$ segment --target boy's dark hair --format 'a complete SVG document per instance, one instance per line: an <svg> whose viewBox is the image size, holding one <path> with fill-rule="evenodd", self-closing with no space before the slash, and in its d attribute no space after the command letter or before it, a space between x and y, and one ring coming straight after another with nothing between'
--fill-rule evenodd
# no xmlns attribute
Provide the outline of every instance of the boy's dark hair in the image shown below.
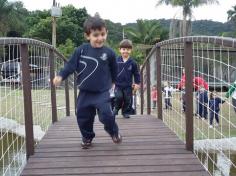
<svg viewBox="0 0 236 176"><path fill-rule="evenodd" d="M88 35L91 33L91 30L101 30L102 28L106 28L107 30L106 26L105 21L102 19L97 15L93 16L95 17L90 17L86 20L85 21L83 25L84 32Z"/></svg>
<svg viewBox="0 0 236 176"><path fill-rule="evenodd" d="M132 47L132 41L127 39L124 39L120 42L119 47L120 48L127 48L132 49L133 45Z"/></svg>

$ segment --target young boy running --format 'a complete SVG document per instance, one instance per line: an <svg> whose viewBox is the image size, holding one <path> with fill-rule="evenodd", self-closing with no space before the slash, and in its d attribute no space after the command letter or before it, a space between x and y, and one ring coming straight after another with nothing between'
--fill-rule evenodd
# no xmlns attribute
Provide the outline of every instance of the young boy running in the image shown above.
<svg viewBox="0 0 236 176"><path fill-rule="evenodd" d="M77 100L77 120L80 131L82 135L82 141L81 145L83 149L89 148L93 139L95 135L93 128L94 119L96 114L97 109L99 119L104 125L104 129L111 137L114 143L120 143L122 139L117 126L111 107L109 89L114 86L115 81L117 74L117 68L116 57L114 51L108 47L104 46L107 36L107 29L104 21L99 17L94 17L90 17L85 21L84 26L84 30L86 38L89 42L81 45L75 51L64 68L60 71L59 75L55 77L53 81L56 86L61 84L60 83L64 80L71 74L77 71L78 74L77 83L80 90Z"/></svg>

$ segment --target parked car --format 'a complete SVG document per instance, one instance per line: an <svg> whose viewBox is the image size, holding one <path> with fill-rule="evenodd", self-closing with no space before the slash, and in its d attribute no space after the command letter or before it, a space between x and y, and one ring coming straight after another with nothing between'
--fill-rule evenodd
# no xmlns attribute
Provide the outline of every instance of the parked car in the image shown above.
<svg viewBox="0 0 236 176"><path fill-rule="evenodd" d="M12 61L8 61L3 63L2 62L1 69L1 84L7 83L10 84L21 84L22 80L22 66L20 62ZM32 64L30 64L30 73L33 74L37 74L37 70L40 68L36 65Z"/></svg>
<svg viewBox="0 0 236 176"><path fill-rule="evenodd" d="M1 76L2 78L1 83L15 83L19 84L21 81L21 67L19 62L9 61L5 62L4 62L1 67Z"/></svg>

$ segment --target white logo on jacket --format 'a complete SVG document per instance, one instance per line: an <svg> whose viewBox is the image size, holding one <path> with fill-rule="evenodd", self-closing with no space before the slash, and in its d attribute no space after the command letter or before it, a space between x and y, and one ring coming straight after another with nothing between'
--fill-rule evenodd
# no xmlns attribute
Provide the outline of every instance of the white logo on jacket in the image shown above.
<svg viewBox="0 0 236 176"><path fill-rule="evenodd" d="M128 70L132 70L132 66L131 64L128 68Z"/></svg>
<svg viewBox="0 0 236 176"><path fill-rule="evenodd" d="M101 57L99 58L102 59L103 61L107 60L108 57L106 53L103 53Z"/></svg>

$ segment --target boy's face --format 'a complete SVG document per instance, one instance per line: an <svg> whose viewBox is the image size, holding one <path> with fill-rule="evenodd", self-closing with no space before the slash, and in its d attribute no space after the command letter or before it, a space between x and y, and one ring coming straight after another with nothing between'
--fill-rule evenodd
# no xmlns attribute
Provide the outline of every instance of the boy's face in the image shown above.
<svg viewBox="0 0 236 176"><path fill-rule="evenodd" d="M107 30L104 26L101 30L92 30L91 29L90 34L86 34L87 41L88 40L89 40L91 45L93 46L91 47L97 48L101 48L104 44L106 40L107 36Z"/></svg>
<svg viewBox="0 0 236 176"><path fill-rule="evenodd" d="M129 58L130 54L131 54L132 50L131 48L120 48L120 51L122 58Z"/></svg>

